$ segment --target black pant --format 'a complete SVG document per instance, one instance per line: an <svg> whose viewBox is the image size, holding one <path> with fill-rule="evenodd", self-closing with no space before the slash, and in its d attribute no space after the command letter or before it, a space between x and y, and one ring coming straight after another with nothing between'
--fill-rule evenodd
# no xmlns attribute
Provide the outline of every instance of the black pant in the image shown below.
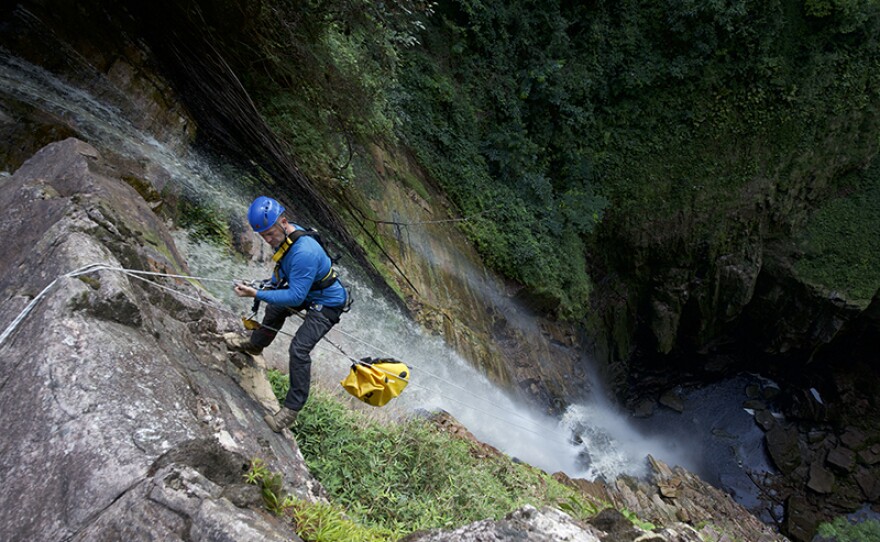
<svg viewBox="0 0 880 542"><path fill-rule="evenodd" d="M310 353L321 338L338 322L344 307L332 307L313 305L308 308L303 322L294 335L289 348L289 373L290 387L283 404L288 408L298 411L302 409L309 396L311 362ZM253 332L249 342L264 349L275 339L277 332L272 330L280 330L287 318L296 312L293 308L268 304L262 322L262 327Z"/></svg>

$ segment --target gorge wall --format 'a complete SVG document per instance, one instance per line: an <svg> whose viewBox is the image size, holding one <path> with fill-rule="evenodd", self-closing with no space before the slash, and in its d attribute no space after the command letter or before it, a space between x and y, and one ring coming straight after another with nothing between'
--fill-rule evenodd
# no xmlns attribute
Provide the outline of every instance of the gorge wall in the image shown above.
<svg viewBox="0 0 880 542"><path fill-rule="evenodd" d="M841 121L823 149L806 150L802 161L816 167L780 168L784 174L757 176L729 216L681 214L640 223L611 214L600 225L595 244L593 311L587 317L595 353L617 395L631 406L646 397L654 401L675 385L705 382L740 370L759 367L786 384L783 399L790 424L770 432L771 452L789 481L779 481L791 509L789 531L805 539L819 517L850 510L864 501L876 502L875 433L857 423L876 411L871 342L877 324L864 300L849 300L803 281L793 274L787 240L840 171L860 167L874 156L876 142L864 142L876 119L868 115ZM97 96L125 109L147 131L180 146L195 140L255 161L297 200L296 208L332 232L367 271L378 262L382 276L428 329L436 331L503 385L513 384L556 411L590 387L582 355L583 342L577 325L537 318L510 300L523 292L485 269L452 221L463 218L447 210L442 194L403 149L375 145L370 151L369 170L358 178L352 210L334 192L319 193L272 138L268 127L247 124L258 116L224 64L206 35L184 36L182 28L156 29L157 19L149 18L141 36L136 30L139 14L96 3L50 14L36 3L13 15L5 6L4 45L87 85L100 78L58 59L50 44L68 43L117 88L95 87ZM5 102L1 127L11 145L4 148L5 170L13 171L44 144L78 134L75 124L22 105ZM147 164L135 164L126 174L162 190L161 176ZM810 156L832 156L838 146L861 149L835 163L811 163ZM838 407L825 408L811 399L810 387ZM368 258L373 242L373 235L386 253ZM224 88L222 104L210 99L217 88ZM835 457L852 455L853 462L827 459L835 449ZM504 293L488 302L486 289ZM132 309L129 324L145 318ZM30 237L20 235L21 251ZM854 428L865 436L852 439ZM859 405L853 411L839 405Z"/></svg>

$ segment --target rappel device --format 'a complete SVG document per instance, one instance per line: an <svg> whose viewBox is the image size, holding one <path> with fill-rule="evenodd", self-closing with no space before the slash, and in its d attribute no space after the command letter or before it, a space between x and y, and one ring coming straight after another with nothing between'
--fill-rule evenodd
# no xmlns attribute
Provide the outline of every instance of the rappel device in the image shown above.
<svg viewBox="0 0 880 542"><path fill-rule="evenodd" d="M247 330L251 331L261 328L261 323L256 319L259 309L260 301L255 298L251 310L250 316L242 315L241 318L243 325ZM245 281L241 281L241 284L258 290L269 289L273 288L270 278L261 281L253 280Z"/></svg>
<svg viewBox="0 0 880 542"><path fill-rule="evenodd" d="M373 406L383 406L399 395L408 384L410 376L410 370L407 365L395 359L364 358L352 364L350 372L340 383L347 392L364 402Z"/></svg>

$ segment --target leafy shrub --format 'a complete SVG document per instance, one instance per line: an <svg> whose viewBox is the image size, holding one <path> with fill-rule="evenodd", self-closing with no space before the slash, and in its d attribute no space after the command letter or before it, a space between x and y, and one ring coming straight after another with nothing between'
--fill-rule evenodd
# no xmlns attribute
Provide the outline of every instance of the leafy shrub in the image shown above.
<svg viewBox="0 0 880 542"><path fill-rule="evenodd" d="M396 539L395 535L386 529L374 526L366 526L347 518L345 512L337 505L331 505L320 503L311 503L293 498L290 502L291 513L296 526L296 532L304 540L308 542L383 542Z"/></svg>
<svg viewBox="0 0 880 542"><path fill-rule="evenodd" d="M244 476L246 483L259 486L266 508L277 515L287 517L293 521L297 535L307 542L383 542L393 539L393 535L385 529L365 526L346 518L343 510L338 506L330 504L308 502L282 493L282 480L280 474L269 471L262 460L254 458L251 463L250 469Z"/></svg>
<svg viewBox="0 0 880 542"><path fill-rule="evenodd" d="M232 247L232 237L227 218L221 213L208 205L194 202L188 199L180 199L178 206L178 222L181 227L189 231L193 239L213 244L222 248Z"/></svg>

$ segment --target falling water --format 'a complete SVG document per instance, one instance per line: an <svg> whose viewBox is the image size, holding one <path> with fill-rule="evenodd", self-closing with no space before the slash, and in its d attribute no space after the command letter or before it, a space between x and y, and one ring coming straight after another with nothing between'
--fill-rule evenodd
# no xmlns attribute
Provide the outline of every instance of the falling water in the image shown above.
<svg viewBox="0 0 880 542"><path fill-rule="evenodd" d="M350 278L342 265L341 273L356 299L350 311L315 350L313 368L317 379L332 383L343 378L352 360L364 357L392 357L406 362L412 370L409 385L403 394L392 402L396 412L442 409L450 413L479 439L521 460L550 472L563 471L574 477L612 479L621 474L639 475L644 473L648 453L673 464L690 465L691 461L682 450L676 450L660 437L648 438L641 436L627 420L626 416L601 399L570 407L561 419L548 416L499 389L444 343L442 338L427 334L398 310L364 285ZM271 267L233 262L212 244L190 242L183 231L177 234L178 245L188 256L191 269L199 275L265 278ZM211 284L207 288L239 312L248 312L251 300L235 300L227 286ZM266 354L276 361L286 359L286 341L278 340ZM295 328L295 323L285 325L285 332Z"/></svg>
<svg viewBox="0 0 880 542"><path fill-rule="evenodd" d="M0 46L0 92L9 99L26 104L48 114L77 133L80 138L92 144L103 152L159 167L158 171L147 173L148 178L159 190L170 184L178 193L197 200L210 199L216 209L233 209L244 196L237 191L235 183L226 182L202 155L191 149L180 151L139 129L121 114L121 109L95 99L89 92L72 86L40 67L16 57ZM101 77L100 84L105 87L114 88L109 80ZM121 91L116 89L109 95L122 95Z"/></svg>
<svg viewBox="0 0 880 542"><path fill-rule="evenodd" d="M441 338L427 334L364 284L359 284L343 267L342 272L356 299L353 308L316 351L315 371L337 381L346 373L352 357L388 356L403 360L412 367L411 383L392 408L407 412L438 409L448 411L479 438L510 455L551 472L563 470L571 476L611 479L622 473L642 474L647 453L673 464L691 465L683 453L665 444L662 438L645 439L628 423L627 417L597 397L589 403L574 405L560 419L552 418L505 393L446 346ZM51 114L99 149L162 168L174 188L220 210L242 212L251 196L239 192L234 184L192 150L179 152L140 130L122 116L119 109L94 99L86 90L74 88L57 77L0 49L0 94ZM178 232L175 238L195 275L226 279L246 277L263 279L271 270L265 265L247 264L211 245L191 241L185 232ZM233 311L246 312L249 304L232 296L228 286L208 283L211 295ZM498 291L490 293L497 303Z"/></svg>

